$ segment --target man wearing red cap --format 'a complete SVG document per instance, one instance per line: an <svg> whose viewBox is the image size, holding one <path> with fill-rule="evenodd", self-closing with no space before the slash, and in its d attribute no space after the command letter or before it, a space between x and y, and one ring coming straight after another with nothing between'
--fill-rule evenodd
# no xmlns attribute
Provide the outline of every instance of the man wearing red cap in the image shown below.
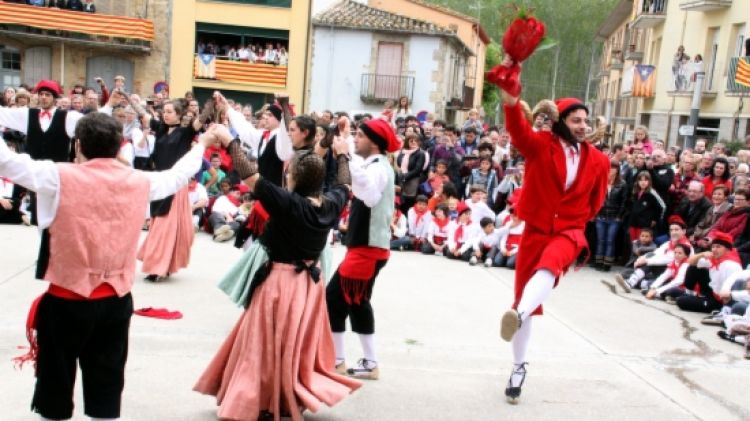
<svg viewBox="0 0 750 421"><path fill-rule="evenodd" d="M739 256L733 246L732 236L718 231L711 234L711 250L706 252L693 254L688 260L689 266L686 273L684 284L686 291L694 291L696 294L686 294L677 298L676 303L679 308L686 311L709 313L722 308L722 298L718 295L726 281L734 274L741 272L742 268Z"/></svg>
<svg viewBox="0 0 750 421"><path fill-rule="evenodd" d="M677 244L683 244L689 247L692 254L692 247L687 234L687 226L683 219L677 215L673 215L668 219L670 239L657 248L654 252L640 257L635 261L632 273L627 279L620 274L614 276L616 282L628 293L634 288L644 287L644 289L648 287L647 285L641 285L644 279L652 281L662 273L666 266L673 262L674 258L674 249Z"/></svg>
<svg viewBox="0 0 750 421"><path fill-rule="evenodd" d="M348 247L346 256L327 286L326 297L330 322L336 350L336 370L355 377L376 380L379 372L374 342L375 322L370 300L376 276L389 260L390 224L394 209L394 173L385 154L399 150L400 145L391 126L383 119L374 119L360 125L355 136L355 154L349 162L352 181L352 200L348 230L343 242ZM345 369L344 337L346 318L350 318L352 330L359 334L364 356L354 368ZM348 154L348 145L344 139L336 139L333 146L338 154Z"/></svg>
<svg viewBox="0 0 750 421"><path fill-rule="evenodd" d="M580 100L573 98L558 99L556 103L559 113L558 120L553 123L551 132L533 130L518 99L503 90L504 107L506 126L512 137L514 147L524 156L526 164L523 192L516 207L517 215L526 222L516 262L515 279L515 298L512 309L503 314L501 325L501 337L507 341L513 341L514 367L505 392L510 403L517 402L526 373L526 352L531 332L531 316L542 314L542 305L560 278L587 246L584 232L585 224L596 216L606 196L609 167L609 159L585 140L587 125L588 110ZM506 58L506 65L511 66L510 58Z"/></svg>
<svg viewBox="0 0 750 421"><path fill-rule="evenodd" d="M32 91L38 95L39 108L0 108L0 126L26 134L27 138L26 151L34 160L51 160L55 162L66 162L71 160L72 151L71 144L77 122L83 115L75 111L68 111L56 108L55 104L61 93L61 89L55 81L49 80L41 80ZM37 213L35 195L32 195L32 221L37 224Z"/></svg>

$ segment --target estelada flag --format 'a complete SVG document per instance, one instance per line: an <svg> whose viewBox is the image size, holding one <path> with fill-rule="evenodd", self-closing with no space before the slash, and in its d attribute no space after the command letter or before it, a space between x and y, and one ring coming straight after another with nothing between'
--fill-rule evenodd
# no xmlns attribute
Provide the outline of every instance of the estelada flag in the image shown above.
<svg viewBox="0 0 750 421"><path fill-rule="evenodd" d="M633 84L632 97L653 97L655 93L655 66L651 65L636 65Z"/></svg>
<svg viewBox="0 0 750 421"><path fill-rule="evenodd" d="M744 58L740 57L737 62L737 65L735 77L735 82L746 87L750 87L750 62L748 62L748 57Z"/></svg>
<svg viewBox="0 0 750 421"><path fill-rule="evenodd" d="M197 54L195 61L195 75L197 78L216 79L216 63L215 56L210 54Z"/></svg>

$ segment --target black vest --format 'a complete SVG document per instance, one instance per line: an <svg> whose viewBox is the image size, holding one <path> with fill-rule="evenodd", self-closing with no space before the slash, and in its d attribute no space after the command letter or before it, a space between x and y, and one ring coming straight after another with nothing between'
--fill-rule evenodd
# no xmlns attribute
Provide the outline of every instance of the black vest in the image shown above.
<svg viewBox="0 0 750 421"><path fill-rule="evenodd" d="M154 167L156 171L162 171L171 169L177 161L190 151L194 132L188 128L178 127L170 133L167 132L168 128L164 126L160 128L162 135L156 140L152 157ZM160 200L150 202L150 210L151 216L163 216L169 213L174 196L172 195Z"/></svg>
<svg viewBox="0 0 750 421"><path fill-rule="evenodd" d="M267 180L278 186L283 186L282 181L284 166L284 162L280 160L276 152L275 144L276 140L275 134L268 142L262 154L259 154L258 159L258 170L261 176ZM262 143L262 139L259 144L259 148Z"/></svg>
<svg viewBox="0 0 750 421"><path fill-rule="evenodd" d="M69 162L71 159L71 139L68 137L65 126L67 111L57 109L53 114L50 126L46 132L42 130L39 121L40 109L29 109L26 150L32 159L39 160L51 160L55 162Z"/></svg>
<svg viewBox="0 0 750 421"><path fill-rule="evenodd" d="M349 216L348 229L343 241L344 244L348 247L369 246L369 236L371 216L371 208L366 205L363 201L355 197L352 197Z"/></svg>

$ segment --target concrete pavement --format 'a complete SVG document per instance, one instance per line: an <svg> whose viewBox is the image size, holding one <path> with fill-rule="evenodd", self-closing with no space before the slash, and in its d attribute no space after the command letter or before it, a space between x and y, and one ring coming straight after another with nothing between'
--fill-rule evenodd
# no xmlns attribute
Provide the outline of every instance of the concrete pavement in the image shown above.
<svg viewBox="0 0 750 421"><path fill-rule="evenodd" d="M376 310L381 380L367 384L336 407L307 415L306 419L321 421L348 420L601 420L670 419L721 420L750 419L746 388L750 372L750 361L742 359L742 347L719 340L715 328L699 325L700 315L680 312L675 306L644 301L640 295L614 293L612 278L586 268L567 276L546 305L546 316L536 319L529 355L530 367L519 406L506 405L503 391L511 366L511 346L498 338L499 317L512 301L513 274L510 270L475 267L442 258L411 253L395 253L378 280L373 300ZM206 234L197 235L190 267L162 284L147 284L138 275L133 293L136 307L163 307L184 312L184 318L173 322L133 316L131 342L123 404L123 420L216 420L214 399L192 392L191 387L241 313L215 286L217 279L240 252L227 244L214 244ZM9 360L22 352L15 348L25 343L24 325L29 304L46 286L32 278L38 240L35 228L0 225L0 403L3 420L34 420L29 408L34 382L32 367L16 370ZM356 336L347 336L348 362L352 365L361 355ZM84 420L79 382L74 420ZM343 247L334 248L337 260L343 255Z"/></svg>

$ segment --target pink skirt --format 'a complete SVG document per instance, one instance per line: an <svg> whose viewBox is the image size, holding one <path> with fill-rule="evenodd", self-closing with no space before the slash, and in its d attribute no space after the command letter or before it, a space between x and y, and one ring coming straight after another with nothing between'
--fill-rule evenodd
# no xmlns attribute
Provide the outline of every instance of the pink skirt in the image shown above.
<svg viewBox="0 0 750 421"><path fill-rule="evenodd" d="M187 267L189 263L191 249L194 238L194 229L192 223L192 214L188 198L188 186L175 193L168 215L151 218L148 235L138 251L137 259L142 261L142 272L162 276L175 273L180 269Z"/></svg>
<svg viewBox="0 0 750 421"><path fill-rule="evenodd" d="M303 420L301 413L304 408L316 413L322 404L333 406L361 386L361 382L335 373L335 351L327 313L324 282L314 283L306 272L296 273L293 265L274 263L271 273L262 285L255 290L251 303L194 387L195 391L217 397L218 417L223 420L256 421L262 411L270 411L278 421L283 413L298 421Z"/></svg>

